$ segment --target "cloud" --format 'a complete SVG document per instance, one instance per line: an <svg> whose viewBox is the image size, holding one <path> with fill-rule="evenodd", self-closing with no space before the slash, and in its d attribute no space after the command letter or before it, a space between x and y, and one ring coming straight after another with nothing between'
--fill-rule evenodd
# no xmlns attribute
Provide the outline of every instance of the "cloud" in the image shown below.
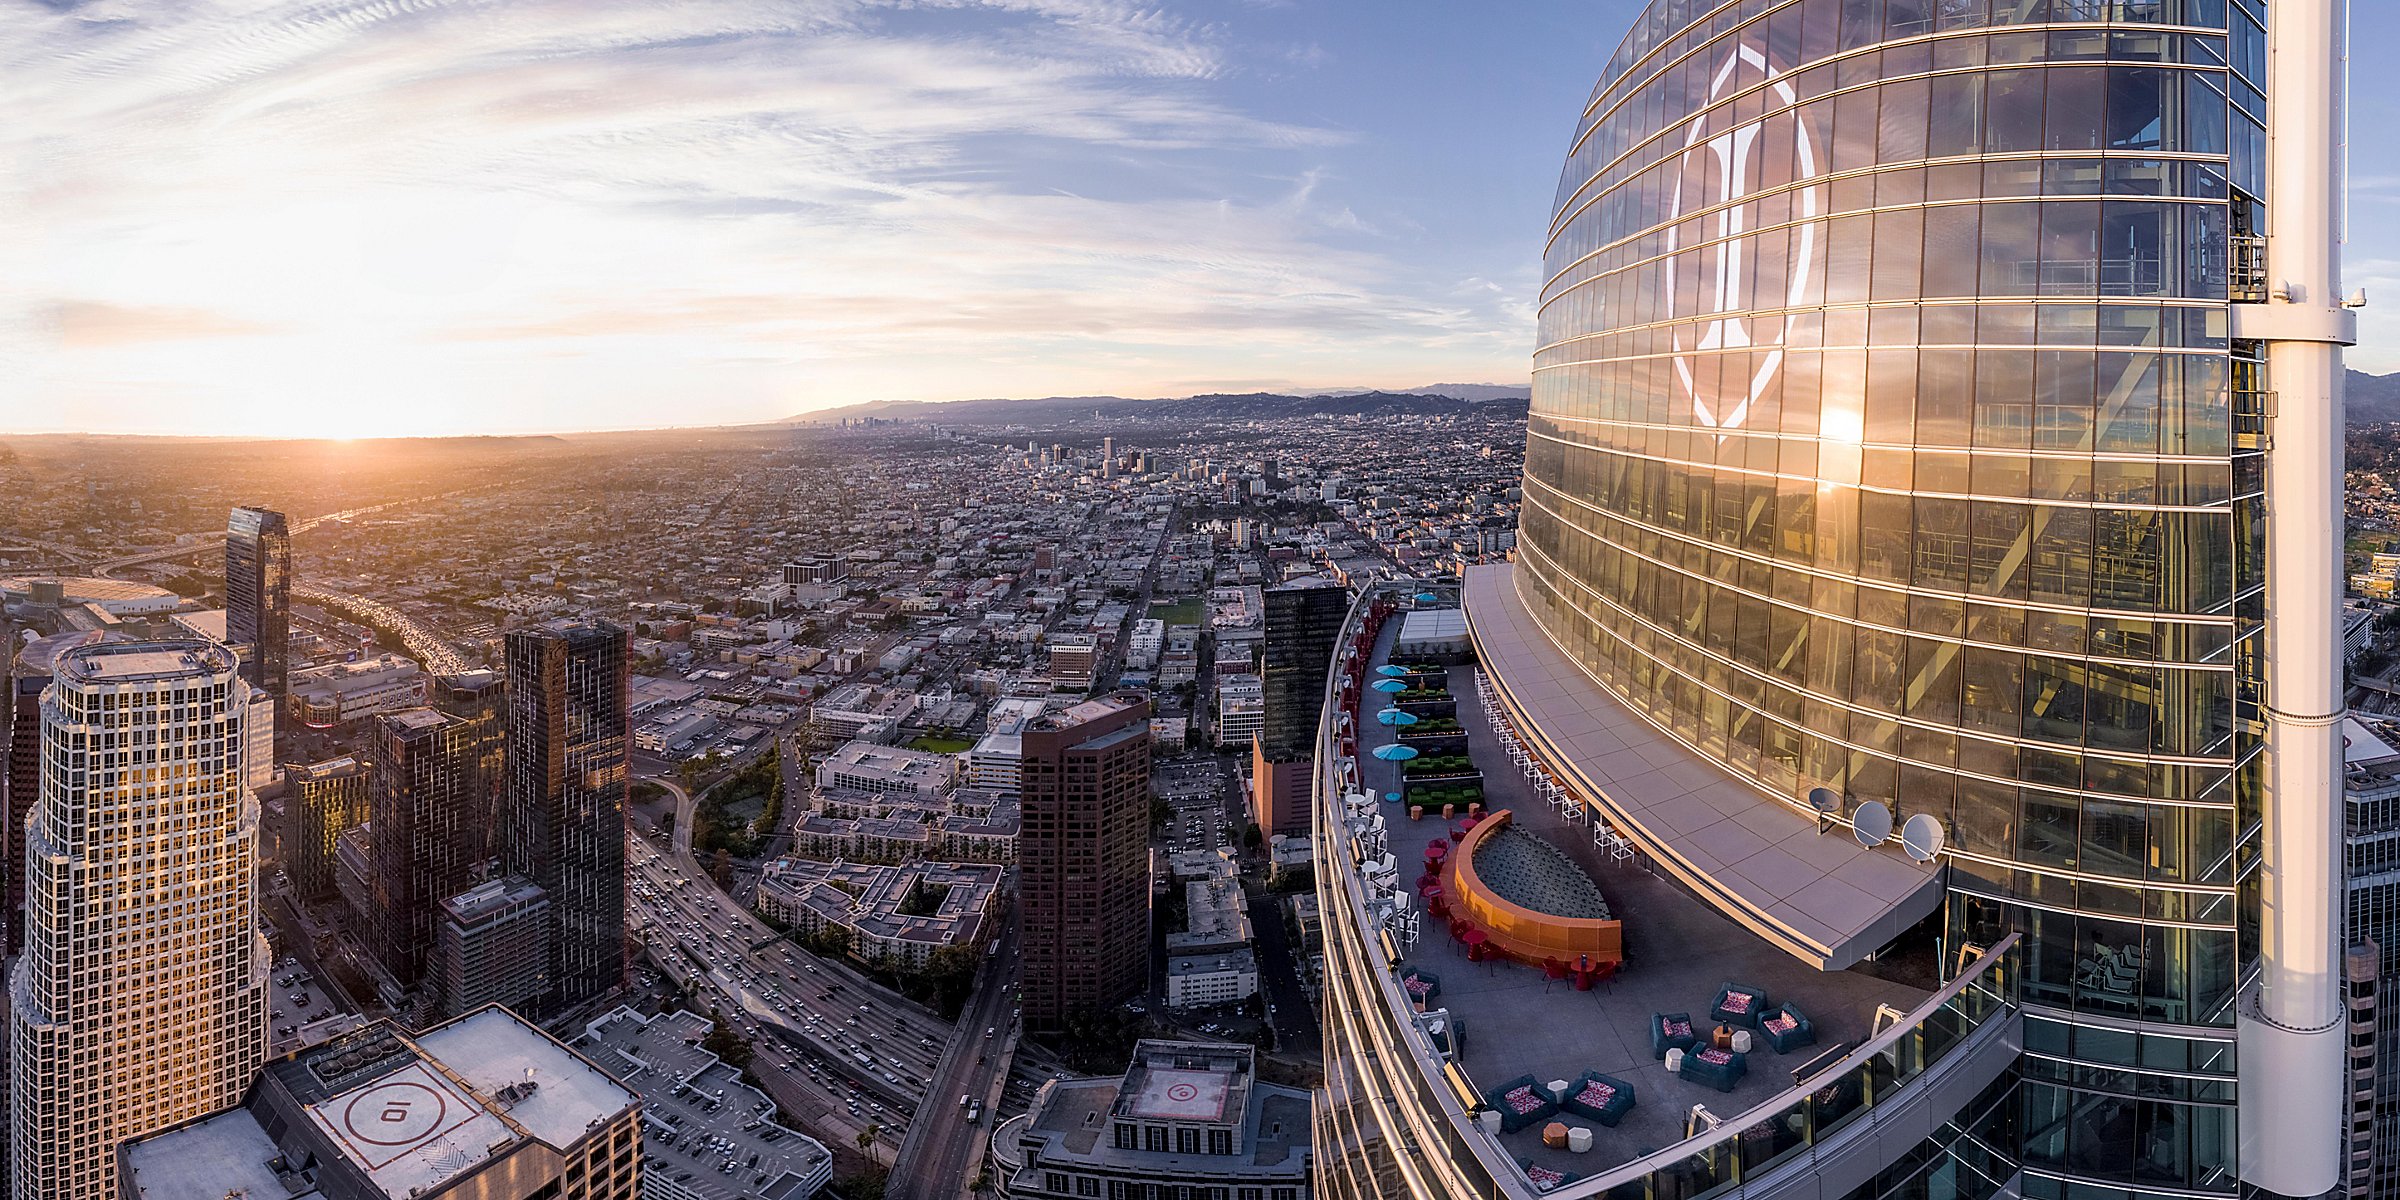
<svg viewBox="0 0 2400 1200"><path fill-rule="evenodd" d="M60 345L70 349L111 348L134 344L195 339L256 337L275 334L277 327L198 309L128 307L105 303L67 302L54 306L48 315Z"/></svg>
<svg viewBox="0 0 2400 1200"><path fill-rule="evenodd" d="M1114 0L318 0L96 0L76 8L0 7L0 104L24 117L0 127L0 355L35 354L40 368L0 382L0 410L99 414L264 423L328 393L406 404L438 392L453 411L501 425L575 397L593 424L639 424L648 410L729 420L776 414L829 388L935 398L970 389L1143 391L1166 379L1227 375L1479 375L1522 360L1521 305L1414 277L1397 220L1363 217L1326 188L1321 160L1351 135L1250 111L1236 85L1252 57L1296 62L1291 53L1248 50L1230 27ZM661 381L703 370L737 381L706 397L662 393Z"/></svg>

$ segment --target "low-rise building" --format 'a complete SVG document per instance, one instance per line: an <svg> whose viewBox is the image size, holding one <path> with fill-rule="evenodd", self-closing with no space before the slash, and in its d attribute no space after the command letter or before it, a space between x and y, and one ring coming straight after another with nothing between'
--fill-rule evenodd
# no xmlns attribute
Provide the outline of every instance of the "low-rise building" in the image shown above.
<svg viewBox="0 0 2400 1200"><path fill-rule="evenodd" d="M1254 954L1248 949L1207 954L1170 956L1167 961L1165 997L1167 1005L1174 1009L1196 1008L1237 1002L1255 996L1259 990L1259 970Z"/></svg>
<svg viewBox="0 0 2400 1200"><path fill-rule="evenodd" d="M981 946L999 897L1003 868L990 864L914 862L896 866L786 858L766 865L758 887L757 904L761 913L809 935L834 927L848 932L852 956L868 962L886 960L907 968L922 968L942 946Z"/></svg>
<svg viewBox="0 0 2400 1200"><path fill-rule="evenodd" d="M1186 882L1186 930L1166 934L1166 948L1169 955L1195 955L1248 949L1253 933L1243 890L1235 880L1218 877Z"/></svg>
<svg viewBox="0 0 2400 1200"><path fill-rule="evenodd" d="M221 1200L235 1196L286 1200L632 1200L644 1194L637 1097L608 1073L508 1011L494 1006L413 1035L385 1020L265 1065L240 1106L123 1144L118 1151L121 1195L149 1200Z"/></svg>
<svg viewBox="0 0 2400 1200"><path fill-rule="evenodd" d="M1170 1180L1194 1196L1217 1196L1240 1200L1308 1200L1311 1194L1312 1151L1309 1092L1257 1079L1254 1049L1242 1045L1145 1040L1137 1043L1132 1063L1124 1076L1054 1080L1043 1085L1030 1112L1011 1118L994 1131L990 1152L992 1170L1008 1200L1126 1200L1154 1195L1160 1180Z"/></svg>
<svg viewBox="0 0 2400 1200"><path fill-rule="evenodd" d="M831 1181L833 1156L822 1142L773 1121L774 1103L744 1081L739 1071L702 1047L714 1025L687 1010L645 1018L630 1008L618 1008L589 1023L574 1046L611 1071L641 1099L646 1153L666 1164L644 1172L642 1200L809 1200Z"/></svg>
<svg viewBox="0 0 2400 1200"><path fill-rule="evenodd" d="M1242 673L1218 676L1216 691L1216 742L1221 747L1236 748L1247 747L1262 729L1264 715L1263 679L1255 674Z"/></svg>
<svg viewBox="0 0 2400 1200"><path fill-rule="evenodd" d="M955 786L959 763L955 755L883 746L861 741L851 741L831 752L816 767L815 781L823 789L845 788L865 793L906 795L927 801L937 800Z"/></svg>
<svg viewBox="0 0 2400 1200"><path fill-rule="evenodd" d="M290 672L286 714L312 728L328 728L380 713L424 704L425 679L417 662L397 655L386 654L369 660L333 663Z"/></svg>

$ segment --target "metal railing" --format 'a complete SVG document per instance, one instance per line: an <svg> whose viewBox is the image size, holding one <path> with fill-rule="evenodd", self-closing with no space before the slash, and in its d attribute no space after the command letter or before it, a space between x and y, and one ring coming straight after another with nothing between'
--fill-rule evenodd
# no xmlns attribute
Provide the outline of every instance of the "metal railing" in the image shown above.
<svg viewBox="0 0 2400 1200"><path fill-rule="evenodd" d="M2228 274L2230 299L2236 303L2264 303L2268 298L2268 280L2265 237L2251 234L2236 234L2231 237L2231 251Z"/></svg>
<svg viewBox="0 0 2400 1200"><path fill-rule="evenodd" d="M2231 414L2231 435L2236 448L2247 450L2266 450L2269 444L2268 424L2275 412L2276 395L2273 391L2251 390L2236 390L2232 393Z"/></svg>
<svg viewBox="0 0 2400 1200"><path fill-rule="evenodd" d="M1612 1200L1699 1200L1736 1185L1757 1180L1836 1135L1877 1108L1900 1101L1910 1084L1976 1038L1992 1018L2014 1012L2007 964L2022 935L2012 932L1995 944L1944 989L1816 1075L1702 1135L1550 1193L1559 1200L1579 1200L1606 1195Z"/></svg>
<svg viewBox="0 0 2400 1200"><path fill-rule="evenodd" d="M1318 834L1315 857L1327 953L1326 999L1327 1013L1328 1051L1344 1062L1327 1064L1347 1102L1318 1114L1320 1168L1350 1173L1355 1195L1532 1199L1541 1195L1504 1145L1473 1122L1481 1098L1455 1062L1432 1045L1411 1015L1398 975L1405 956L1375 906L1359 870L1364 853L1345 819L1344 795L1362 790L1358 759L1343 757L1338 733L1341 667L1338 656L1320 729L1314 782ZM2020 939L2012 932L1916 1008L1815 1074L1710 1132L1547 1193L1572 1200L1698 1200L1785 1166L1905 1096L1909 1085L1965 1047L1982 1044L1995 1016L2013 1014L2013 980L2005 967ZM1379 594L1396 598L1414 587L1380 583L1363 590L1344 624L1340 644L1346 647Z"/></svg>

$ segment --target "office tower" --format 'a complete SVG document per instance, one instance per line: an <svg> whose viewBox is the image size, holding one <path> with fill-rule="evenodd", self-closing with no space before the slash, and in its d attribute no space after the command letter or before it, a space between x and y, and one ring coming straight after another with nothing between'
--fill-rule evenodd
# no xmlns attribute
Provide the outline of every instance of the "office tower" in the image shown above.
<svg viewBox="0 0 2400 1200"><path fill-rule="evenodd" d="M1262 658L1262 714L1260 732L1252 750L1252 818L1266 834L1303 834L1308 831L1312 752L1331 664L1351 598L1345 588L1325 578L1306 578L1265 589L1265 635Z"/></svg>
<svg viewBox="0 0 2400 1200"><path fill-rule="evenodd" d="M289 772L295 788L286 803L288 834L283 838L284 868L296 895L309 900L323 899L334 893L336 843L340 836L364 822L371 810L369 769L365 763L348 756L295 767Z"/></svg>
<svg viewBox="0 0 2400 1200"><path fill-rule="evenodd" d="M641 1105L637 1096L588 1059L502 1008L485 1008L415 1035L386 1019L245 1073L232 1085L240 1106L212 1109L204 1119L104 1150L125 1195L146 1200L268 1200L634 1200L642 1194ZM674 1188L668 1196L728 1194Z"/></svg>
<svg viewBox="0 0 2400 1200"><path fill-rule="evenodd" d="M2400 978L2400 752L2361 723L2344 724L2346 747L2345 809L2346 941L2350 947L2351 1021L2365 1023L2366 1029L2354 1029L2350 1043L2354 1070L2364 1055L2366 1104L2352 1125L2372 1152L2352 1180L2351 1195L2362 1200L2389 1200L2400 1195L2400 1078L2400 1004L2385 1003L2379 981Z"/></svg>
<svg viewBox="0 0 2400 1200"><path fill-rule="evenodd" d="M362 880L375 900L372 910L360 912L367 941L397 993L413 991L424 981L440 902L474 885L500 850L494 845L507 778L504 764L506 688L499 674L485 669L436 679L429 706L380 715L372 721L369 742L368 870Z"/></svg>
<svg viewBox="0 0 2400 1200"><path fill-rule="evenodd" d="M265 1056L267 947L256 926L257 809L243 782L243 729L250 690L227 647L202 640L87 644L61 654L41 711L44 770L28 838L28 942L11 975L10 1080L12 1195L19 1200L111 1200L116 1194L115 1145L232 1104Z"/></svg>
<svg viewBox="0 0 2400 1200"><path fill-rule="evenodd" d="M1777 1112L1692 1163L1694 1192L1738 1179L1746 1196L1819 1195L2320 1195L2337 1185L2347 1150L2339 848L2341 346L2354 338L2338 280L2335 119L2345 63L2332 0L2005 4L1661 2L1650 4L1582 110L1549 235L1517 562L1466 571L1466 610L1495 706L1594 829L1829 986L1855 986L1852 962L1938 944L1939 997L1964 982L1947 1039L1885 1026L1942 1067L1871 1091L1879 1141L1756 1092L1719 1112ZM1327 892L1330 1044L1361 1050L1330 1066L1339 1152L1377 1180L1416 1171L1356 1118L1383 1099L1417 1144L1454 1147L1423 1162L1426 1193L1516 1194L1523 1171L1484 1183L1463 1129L1409 1094L1424 1033L1379 1000L1377 922L1347 889ZM1592 1190L1673 1186L1666 1168L1585 1162Z"/></svg>
<svg viewBox="0 0 2400 1200"><path fill-rule="evenodd" d="M227 637L244 652L243 677L280 703L286 693L289 631L289 590L291 582L291 534L284 514L260 507L246 506L231 510L225 549L225 587Z"/></svg>
<svg viewBox="0 0 2400 1200"><path fill-rule="evenodd" d="M1147 982L1149 945L1150 701L1136 693L1119 693L1032 718L1020 729L1021 813L1018 916L1023 964L1023 1017L1028 1031L1045 1036L1061 1032L1072 1014L1101 1012L1140 993Z"/></svg>
<svg viewBox="0 0 2400 1200"><path fill-rule="evenodd" d="M548 990L550 905L543 890L522 876L506 876L477 886L441 902L431 967L433 989L441 1016L457 1016L492 1003L519 1011L529 1010Z"/></svg>
<svg viewBox="0 0 2400 1200"><path fill-rule="evenodd" d="M1104 437L1100 453L1101 463L1101 473L1104 478L1114 477L1115 464L1114 437Z"/></svg>
<svg viewBox="0 0 2400 1200"><path fill-rule="evenodd" d="M50 682L50 673L20 659L14 660L6 694L10 702L10 719L6 743L8 755L5 774L0 783L6 790L7 853L5 865L7 948L12 955L23 949L25 932L24 887L26 865L25 834L38 795L40 775L41 695Z"/></svg>
<svg viewBox="0 0 2400 1200"><path fill-rule="evenodd" d="M553 998L560 1008L581 1004L622 986L625 972L624 815L629 769L627 637L621 628L600 621L560 621L509 633L505 650L509 692L507 817L508 869L537 883L549 898L551 924L549 969Z"/></svg>

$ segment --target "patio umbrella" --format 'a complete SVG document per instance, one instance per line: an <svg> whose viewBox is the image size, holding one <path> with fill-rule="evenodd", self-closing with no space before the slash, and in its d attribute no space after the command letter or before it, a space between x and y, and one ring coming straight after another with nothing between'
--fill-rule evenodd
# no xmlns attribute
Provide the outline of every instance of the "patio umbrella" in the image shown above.
<svg viewBox="0 0 2400 1200"><path fill-rule="evenodd" d="M1409 674L1407 669L1394 664L1387 664L1377 669L1377 673L1383 676L1397 678Z"/></svg>
<svg viewBox="0 0 2400 1200"><path fill-rule="evenodd" d="M1396 791L1385 793L1385 799L1390 802L1398 802L1401 798L1401 794Z"/></svg>
<svg viewBox="0 0 2400 1200"><path fill-rule="evenodd" d="M1385 678L1371 685L1373 690L1383 693L1389 694L1401 692L1407 690L1407 684L1401 680L1392 678Z"/></svg>
<svg viewBox="0 0 2400 1200"><path fill-rule="evenodd" d="M1394 764L1396 784L1402 782L1401 777L1405 769L1400 765L1419 756L1419 751L1415 747L1394 743L1375 748L1372 753L1375 758Z"/></svg>
<svg viewBox="0 0 2400 1200"><path fill-rule="evenodd" d="M1404 726L1416 724L1419 719L1416 715L1395 708L1383 710L1377 713L1378 722L1386 726Z"/></svg>
<svg viewBox="0 0 2400 1200"><path fill-rule="evenodd" d="M1436 594L1428 592L1419 592L1414 597L1415 601L1421 603L1429 603L1438 601L1439 597Z"/></svg>

